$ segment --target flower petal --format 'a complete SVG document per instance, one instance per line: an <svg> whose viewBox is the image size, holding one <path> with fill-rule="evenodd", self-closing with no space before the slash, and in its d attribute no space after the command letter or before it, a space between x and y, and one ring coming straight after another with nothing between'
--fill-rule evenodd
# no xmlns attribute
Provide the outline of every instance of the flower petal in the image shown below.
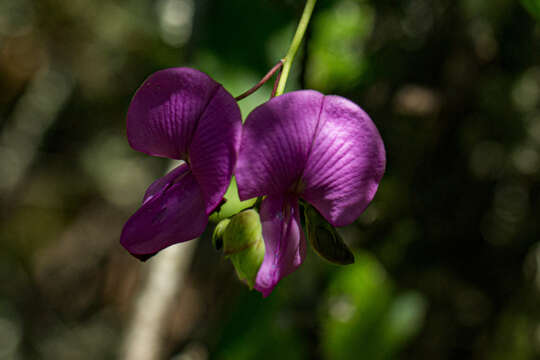
<svg viewBox="0 0 540 360"><path fill-rule="evenodd" d="M302 174L314 136L323 97L320 93L309 90L288 93L272 99L254 110L247 118L244 126L236 173L240 199L244 200L253 197L269 194L279 194L290 192Z"/></svg>
<svg viewBox="0 0 540 360"><path fill-rule="evenodd" d="M189 168L185 162L172 170L164 176L153 182L148 188L145 193L143 200L143 204L145 203L169 188L174 182L178 178L183 174L189 171Z"/></svg>
<svg viewBox="0 0 540 360"><path fill-rule="evenodd" d="M280 196L271 196L264 199L261 204L260 213L262 225L262 232L266 250L263 262L258 272L255 283L255 289L261 292L264 297L268 296L279 281L284 277L296 270L302 263L305 257L306 249L304 236L299 217L299 211L298 200L295 198L288 198Z"/></svg>
<svg viewBox="0 0 540 360"><path fill-rule="evenodd" d="M331 223L336 226L344 226L354 221L365 209L374 196L384 172L386 159L384 145L377 129L367 114L358 106L345 98L337 96L325 96L322 108L317 132L302 179L306 187L303 193L302 197L316 207L323 216Z"/></svg>
<svg viewBox="0 0 540 360"><path fill-rule="evenodd" d="M141 86L132 99L127 116L127 135L129 143L134 149L151 155L185 160L198 122L216 92L221 86L207 75L197 70L188 68L172 68L159 71L151 75Z"/></svg>
<svg viewBox="0 0 540 360"><path fill-rule="evenodd" d="M205 210L205 205L200 188L194 176L189 172L184 172L177 178L159 191L150 195L138 211L128 220L123 229L120 242L131 254L142 259L147 257L171 245L192 239L202 234L207 224L208 220ZM182 165L164 177L168 177L182 167Z"/></svg>
<svg viewBox="0 0 540 360"><path fill-rule="evenodd" d="M209 215L220 202L230 183L234 169L240 144L242 121L240 110L235 100L225 89L220 86L209 103L199 121L190 148L190 166L200 186L206 202L206 211Z"/></svg>

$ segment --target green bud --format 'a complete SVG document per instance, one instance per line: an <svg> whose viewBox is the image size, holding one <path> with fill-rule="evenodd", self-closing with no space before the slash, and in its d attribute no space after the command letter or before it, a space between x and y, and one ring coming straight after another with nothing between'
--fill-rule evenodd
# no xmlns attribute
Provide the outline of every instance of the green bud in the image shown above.
<svg viewBox="0 0 540 360"><path fill-rule="evenodd" d="M226 228L223 237L223 246L224 254L229 257L235 268L237 274L240 279L248 284L251 289L253 288L258 271L264 258L265 251L265 247L262 235L262 227L258 213L254 210L246 210L234 216Z"/></svg>
<svg viewBox="0 0 540 360"><path fill-rule="evenodd" d="M227 227L231 221L230 219L224 219L219 222L216 226L213 232L212 237L212 243L213 247L217 250L221 250L223 246L223 239L224 233Z"/></svg>
<svg viewBox="0 0 540 360"><path fill-rule="evenodd" d="M346 265L354 263L354 255L333 226L326 221L315 208L307 204L304 209L305 223L307 231L307 236L313 248L318 255L330 262L342 265Z"/></svg>

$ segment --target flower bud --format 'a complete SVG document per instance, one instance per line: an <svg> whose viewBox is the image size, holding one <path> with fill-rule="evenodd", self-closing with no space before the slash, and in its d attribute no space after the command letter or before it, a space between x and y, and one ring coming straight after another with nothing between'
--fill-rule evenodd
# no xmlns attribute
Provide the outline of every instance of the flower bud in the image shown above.
<svg viewBox="0 0 540 360"><path fill-rule="evenodd" d="M262 235L262 228L259 215L255 210L246 210L234 216L226 228L223 235L223 246L224 254L229 257L235 268L237 274L240 279L247 283L250 288L253 288L258 271L264 258L265 251L265 247Z"/></svg>
<svg viewBox="0 0 540 360"><path fill-rule="evenodd" d="M346 265L354 263L354 256L353 254L334 227L325 220L315 208L307 204L304 209L305 223L307 231L307 236L313 248L318 255L330 262L341 265Z"/></svg>
<svg viewBox="0 0 540 360"><path fill-rule="evenodd" d="M212 237L212 243L213 247L217 250L221 250L223 246L223 239L224 233L231 220L229 219L222 219L216 226L213 232Z"/></svg>

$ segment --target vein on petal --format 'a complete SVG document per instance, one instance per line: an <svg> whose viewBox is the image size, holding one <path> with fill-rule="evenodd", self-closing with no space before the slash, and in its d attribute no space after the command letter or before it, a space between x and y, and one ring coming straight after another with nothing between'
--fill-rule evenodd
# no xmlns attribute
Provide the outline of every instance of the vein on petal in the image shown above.
<svg viewBox="0 0 540 360"><path fill-rule="evenodd" d="M300 176L299 180L303 179L309 159L311 155L314 143L318 136L321 127L320 124L321 115L323 110L326 97L327 96L322 96L321 102L317 118L317 122L315 128L314 134L304 162L302 172Z"/></svg>

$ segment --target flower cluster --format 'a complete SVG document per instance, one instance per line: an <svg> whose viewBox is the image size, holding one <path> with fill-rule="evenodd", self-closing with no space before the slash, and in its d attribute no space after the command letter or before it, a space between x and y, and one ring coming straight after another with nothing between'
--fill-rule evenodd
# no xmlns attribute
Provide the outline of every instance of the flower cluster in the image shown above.
<svg viewBox="0 0 540 360"><path fill-rule="evenodd" d="M357 219L373 198L385 169L385 149L377 129L367 114L353 102L338 96L327 96L312 90L295 91L275 97L255 109L247 118L244 125L235 99L219 84L203 73L190 68L174 68L157 72L145 81L133 98L127 115L127 135L132 148L150 155L184 160L184 163L150 185L144 197L142 206L126 223L121 236L121 244L134 256L144 259L171 245L198 237L205 229L209 216L221 202L233 175L237 178L239 199L261 199L245 218L252 218L258 209L264 245L255 251L256 265L243 270L244 259L237 254L233 261L239 275L264 296L268 295L280 280L300 266L306 255L306 242L300 219L301 211L306 215L307 234L316 250L331 261L336 251L344 251L346 258L351 256L332 226L345 226ZM259 234L260 230L244 231L239 227L246 221L236 221L233 216L232 226L226 226L224 239L232 243L237 236L249 236L259 239L261 235L237 235L241 234ZM316 221L323 222L325 227L310 226ZM324 229L329 229L330 237L324 237ZM256 244L255 240L246 239L247 243Z"/></svg>

